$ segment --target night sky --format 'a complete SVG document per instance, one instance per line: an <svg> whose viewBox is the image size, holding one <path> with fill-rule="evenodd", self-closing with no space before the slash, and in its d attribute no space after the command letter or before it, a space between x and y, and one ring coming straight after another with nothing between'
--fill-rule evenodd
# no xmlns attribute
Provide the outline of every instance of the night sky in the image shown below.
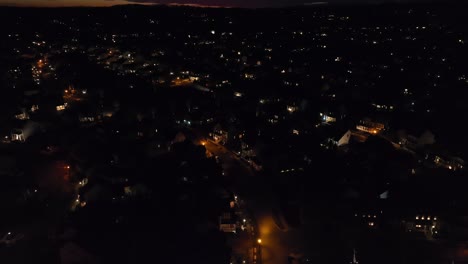
<svg viewBox="0 0 468 264"><path fill-rule="evenodd" d="M239 7L273 7L308 4L319 3L320 0L245 0L0 0L0 5L31 6L110 6L115 5L136 3L143 4L153 3L166 4L176 3L179 4L190 4L208 6ZM327 0L331 3L344 3L367 2L375 3L376 2L392 2L421 1L419 0Z"/></svg>

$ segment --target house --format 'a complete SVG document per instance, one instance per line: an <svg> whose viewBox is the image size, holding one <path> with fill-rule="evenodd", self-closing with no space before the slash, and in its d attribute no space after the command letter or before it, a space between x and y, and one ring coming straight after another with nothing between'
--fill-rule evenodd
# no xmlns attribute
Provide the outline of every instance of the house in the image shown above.
<svg viewBox="0 0 468 264"><path fill-rule="evenodd" d="M241 157L248 159L250 157L255 157L256 155L255 150L248 144L243 141L241 141Z"/></svg>
<svg viewBox="0 0 468 264"><path fill-rule="evenodd" d="M26 110L27 109L23 108L21 110L15 113L14 118L18 120L28 120L30 119L29 115Z"/></svg>
<svg viewBox="0 0 468 264"><path fill-rule="evenodd" d="M406 232L419 232L429 235L427 236L432 236L437 234L439 229L440 229L440 222L437 216L432 215L428 214L419 214L415 216L402 221L403 224Z"/></svg>
<svg viewBox="0 0 468 264"><path fill-rule="evenodd" d="M262 164L256 156L252 156L254 157L248 157L247 160L250 165L257 171L261 171L263 168Z"/></svg>
<svg viewBox="0 0 468 264"><path fill-rule="evenodd" d="M329 130L326 136L325 142L321 144L321 145L326 147L331 145L332 146L341 147L349 144L352 134L351 130L347 130L333 129L334 130Z"/></svg>
<svg viewBox="0 0 468 264"><path fill-rule="evenodd" d="M210 135L215 142L219 144L226 144L228 140L228 132L222 128L220 124L217 124L214 128L212 133L210 133Z"/></svg>
<svg viewBox="0 0 468 264"><path fill-rule="evenodd" d="M372 134L378 134L381 132L385 129L385 125L382 123L375 122L371 121L368 119L362 119L356 127L357 130L365 132Z"/></svg>
<svg viewBox="0 0 468 264"><path fill-rule="evenodd" d="M25 142L25 140L26 140L22 129L13 129L11 133L11 141L16 142Z"/></svg>
<svg viewBox="0 0 468 264"><path fill-rule="evenodd" d="M323 114L325 113L320 113L320 114L322 121L322 122L327 123L333 123L337 121L336 117L332 116L333 115L329 113Z"/></svg>
<svg viewBox="0 0 468 264"><path fill-rule="evenodd" d="M340 105L331 105L324 109L320 112L320 119L322 123L335 123L335 122L344 120L346 117L346 110L344 106Z"/></svg>
<svg viewBox="0 0 468 264"><path fill-rule="evenodd" d="M460 158L442 154L442 152L433 152L429 150L428 150L426 151L425 152L425 160L429 161L431 165L431 166L442 167L451 170L461 170L464 168L465 164L464 160Z"/></svg>
<svg viewBox="0 0 468 264"><path fill-rule="evenodd" d="M236 231L237 226L236 224L235 215L231 212L224 212L219 218L219 229L224 232L229 233L235 233Z"/></svg>
<svg viewBox="0 0 468 264"><path fill-rule="evenodd" d="M349 130L347 130L345 134L341 136L337 142L336 140L336 144L338 147L349 144L349 143L351 136L351 131Z"/></svg>
<svg viewBox="0 0 468 264"><path fill-rule="evenodd" d="M416 134L417 135L418 133L414 133L410 134L408 133L404 130L399 130L397 133L398 143L408 148L413 149L423 146L427 146L432 145L435 143L435 136L431 131L427 130L423 132L419 131L420 134L421 133L419 137L414 135Z"/></svg>
<svg viewBox="0 0 468 264"><path fill-rule="evenodd" d="M10 140L13 142L25 142L28 138L36 133L39 129L39 124L35 122L31 121L27 121L16 126L17 127L11 130Z"/></svg>

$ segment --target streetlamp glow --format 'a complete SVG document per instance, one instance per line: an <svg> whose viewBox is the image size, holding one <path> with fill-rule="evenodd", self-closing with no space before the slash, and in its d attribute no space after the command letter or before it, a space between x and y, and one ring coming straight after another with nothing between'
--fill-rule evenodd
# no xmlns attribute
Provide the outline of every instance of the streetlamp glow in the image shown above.
<svg viewBox="0 0 468 264"><path fill-rule="evenodd" d="M262 242L262 240L260 238L257 240L258 244L261 244Z"/></svg>

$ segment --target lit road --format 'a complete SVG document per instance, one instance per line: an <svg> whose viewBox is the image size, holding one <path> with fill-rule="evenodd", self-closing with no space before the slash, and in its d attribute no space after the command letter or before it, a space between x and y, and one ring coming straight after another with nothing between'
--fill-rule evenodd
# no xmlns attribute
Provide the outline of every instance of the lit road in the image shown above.
<svg viewBox="0 0 468 264"><path fill-rule="evenodd" d="M287 258L290 252L307 250L308 253L315 248L316 242L305 240L306 233L310 234L309 238L313 240L312 234L314 230L307 230L307 226L299 229L290 229L284 228L281 230L277 225L273 217L273 209L276 203L266 176L262 176L253 172L249 165L237 158L238 157L222 146L207 141L205 145L207 150L222 159L225 176L235 192L245 201L247 206L251 211L257 223L261 240L262 254L261 263L266 264L283 264L287 263ZM307 245L307 249L302 246Z"/></svg>
<svg viewBox="0 0 468 264"><path fill-rule="evenodd" d="M257 223L261 245L261 260L258 264L286 264L288 255L296 252L304 254L304 260L310 260L306 263L350 263L352 256L352 249L357 246L358 252L358 259L363 263L441 263L441 249L439 244L430 242L426 240L418 242L402 239L398 232L392 235L376 232L362 232L348 226L346 221L342 221L339 217L328 217L320 216L321 212L328 216L335 210L329 206L323 207L321 199L314 199L303 205L302 220L302 226L295 228L288 228L287 225L281 227L274 221L282 221L280 217L274 217L273 212L278 202L272 190L269 175L256 174L246 163L238 159L236 155L221 146L208 142L205 145L207 150L218 156L223 162L223 167L226 177L232 188L246 203ZM400 243L407 243L403 248Z"/></svg>

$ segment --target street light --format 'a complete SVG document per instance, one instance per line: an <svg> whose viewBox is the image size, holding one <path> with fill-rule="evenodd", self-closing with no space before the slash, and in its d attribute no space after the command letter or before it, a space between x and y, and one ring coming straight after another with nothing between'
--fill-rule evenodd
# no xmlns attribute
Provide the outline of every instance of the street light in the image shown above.
<svg viewBox="0 0 468 264"><path fill-rule="evenodd" d="M68 165L66 166L65 167L66 171L64 177L65 180L69 180L70 176L70 166Z"/></svg>
<svg viewBox="0 0 468 264"><path fill-rule="evenodd" d="M257 240L258 244L261 244L262 242L262 240L260 238Z"/></svg>

